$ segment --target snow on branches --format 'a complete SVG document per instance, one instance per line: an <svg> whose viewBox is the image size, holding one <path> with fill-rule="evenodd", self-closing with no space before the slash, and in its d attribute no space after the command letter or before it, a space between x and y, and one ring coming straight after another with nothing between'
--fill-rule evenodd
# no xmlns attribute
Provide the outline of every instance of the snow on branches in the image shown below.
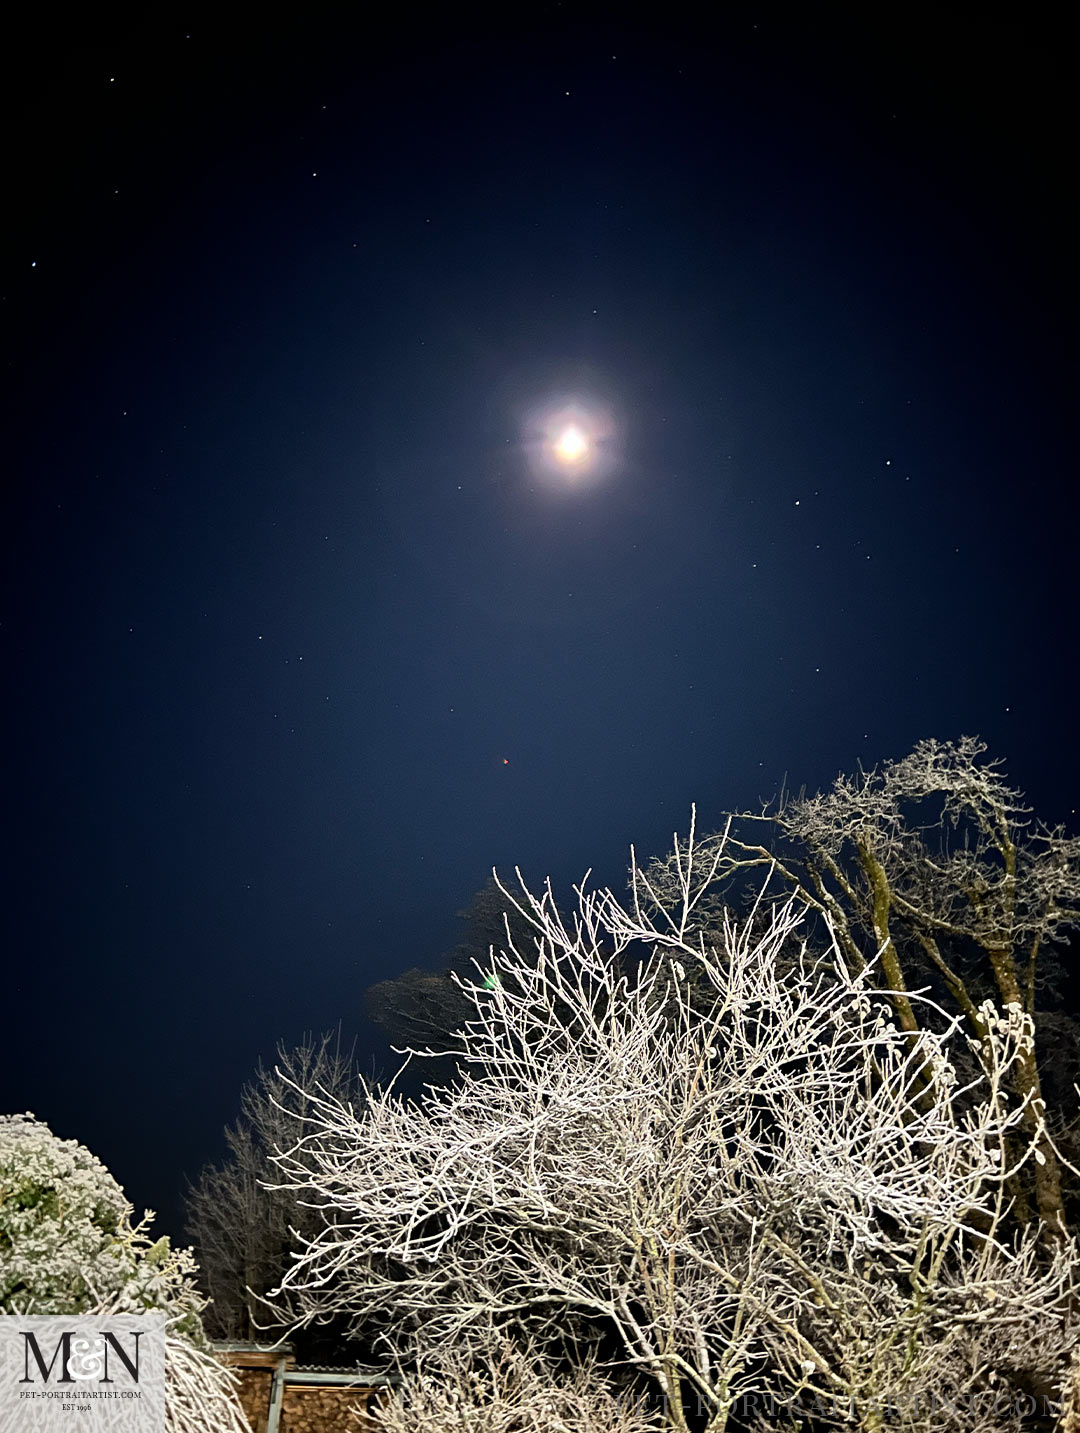
<svg viewBox="0 0 1080 1433"><path fill-rule="evenodd" d="M437 1344L488 1357L500 1339L517 1337L555 1358L614 1337L622 1365L661 1394L668 1428L685 1431L691 1405L706 1409L714 1433L749 1395L809 1396L873 1429L884 1400L962 1400L986 1382L985 1351L1005 1340L1018 1366L1054 1380L1063 1372L1070 1341L1065 1303L1076 1252L1069 1239L1042 1250L1036 1228L1006 1236L1010 1181L1038 1151L1029 1129L1041 1116L1013 1093L1013 1069L1031 1047L1031 1020L1020 1007L984 1006L977 1062L956 1062L962 1015L903 1029L871 968L810 957L801 941L799 899L764 908L742 924L727 916L709 946L687 909L699 882L694 834L680 850L681 898L624 908L611 892L580 889L572 920L559 914L552 890L506 892L535 935L529 952L510 942L464 987L472 1013L458 1040L460 1075L451 1087L430 1087L418 1102L374 1088L361 1109L310 1090L304 1135L277 1156L282 1186L322 1212L323 1230L305 1243L281 1285L309 1320L343 1313L402 1357ZM712 869L727 852L715 841L703 856Z"/></svg>

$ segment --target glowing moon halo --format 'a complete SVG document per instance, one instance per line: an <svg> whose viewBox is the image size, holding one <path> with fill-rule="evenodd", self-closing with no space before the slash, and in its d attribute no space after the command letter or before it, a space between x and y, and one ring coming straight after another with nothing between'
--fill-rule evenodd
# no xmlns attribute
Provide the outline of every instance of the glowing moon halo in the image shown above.
<svg viewBox="0 0 1080 1433"><path fill-rule="evenodd" d="M615 469L618 459L615 437L615 416L609 404L587 393L553 395L521 412L522 446L533 475L551 492L581 493L603 483Z"/></svg>
<svg viewBox="0 0 1080 1433"><path fill-rule="evenodd" d="M571 425L563 431L553 446L553 452L560 463L570 466L579 463L585 459L589 451L589 444L585 435L578 427Z"/></svg>

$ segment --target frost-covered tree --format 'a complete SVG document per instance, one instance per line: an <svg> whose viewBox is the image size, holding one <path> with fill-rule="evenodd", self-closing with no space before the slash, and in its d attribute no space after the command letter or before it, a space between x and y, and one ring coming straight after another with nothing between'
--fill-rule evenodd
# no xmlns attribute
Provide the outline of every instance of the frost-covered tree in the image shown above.
<svg viewBox="0 0 1080 1433"><path fill-rule="evenodd" d="M660 1418L644 1409L642 1402L619 1394L593 1364L576 1368L568 1374L553 1370L541 1354L524 1352L510 1344L495 1345L489 1355L474 1359L461 1347L427 1349L421 1356L419 1364L371 1413L374 1424L388 1433L508 1433L657 1433Z"/></svg>
<svg viewBox="0 0 1080 1433"><path fill-rule="evenodd" d="M0 1116L0 1314L117 1314L160 1312L166 1319L166 1412L168 1433L250 1433L235 1394L233 1377L214 1359L201 1326L204 1303L195 1286L196 1266L190 1251L173 1249L167 1236L152 1241L147 1231L154 1216L148 1212L138 1224L131 1223L133 1209L112 1175L83 1145L57 1137L30 1114Z"/></svg>
<svg viewBox="0 0 1080 1433"><path fill-rule="evenodd" d="M900 1028L912 1033L921 1029L928 1010L909 997L909 989L931 985L939 1002L961 1016L971 1037L984 1039L983 1001L1019 1008L1036 1023L1037 1042L1049 1041L1052 1019L1038 1020L1040 981L1080 921L1080 838L1034 820L1020 792L1006 784L999 762L985 761L985 743L968 736L955 743L921 741L909 756L855 776L840 775L826 792L784 799L761 812L739 812L701 846L702 855L722 854L695 897L693 922L706 932L722 923L725 903L745 877L767 870L774 876L770 900L781 903L793 897L809 912L827 919L837 955L850 974L869 970L871 982L887 992ZM1026 1134L1037 1141L1039 1158L1029 1166L1036 1214L1052 1232L1065 1226L1061 1170L1054 1139L1075 1117L1076 1064L1055 1082L1064 1104L1046 1117L1038 1042L1018 1054L1010 1077L1023 1105ZM678 896L679 859L673 854L648 866L644 873L662 901ZM1056 1048L1076 1047L1076 1032L1057 1031Z"/></svg>
<svg viewBox="0 0 1080 1433"><path fill-rule="evenodd" d="M470 1004L456 1081L413 1100L375 1089L361 1107L311 1092L302 1136L278 1156L280 1186L323 1212L324 1227L307 1241L282 1283L305 1319L342 1315L404 1360L438 1344L482 1370L505 1339L521 1340L552 1366L605 1343L625 1371L653 1386L668 1429L687 1433L700 1406L713 1433L752 1397L812 1401L823 1427L845 1420L868 1433L884 1428L987 1430L970 1396L1036 1377L1052 1388L1063 1376L1072 1340L1066 1301L1077 1252L1067 1237L1045 1249L1035 1226L1007 1236L1008 1181L1040 1152L1041 1123L1030 1092L1015 1095L1017 1066L1031 1054L1032 1022L1019 1004L981 1003L979 1035L964 1039L959 1016L903 1025L870 960L853 971L835 947L829 962L799 943L803 902L762 908L741 925L726 916L710 945L695 922L695 900L728 856L722 843L700 853L692 837L676 849L673 898L663 898L634 867L635 904L627 911L609 891L580 891L573 920L560 916L551 891L512 897L534 936L529 952L512 943L462 989ZM1020 1425L995 1413L997 1433ZM907 991L913 1009L930 1004Z"/></svg>
<svg viewBox="0 0 1080 1433"><path fill-rule="evenodd" d="M317 1038L308 1037L293 1049L279 1043L276 1066L268 1070L260 1061L253 1079L241 1089L239 1118L224 1131L229 1155L219 1164L206 1166L186 1195L187 1230L198 1253L202 1285L212 1301L205 1318L215 1336L223 1338L259 1338L273 1325L275 1313L262 1297L279 1282L300 1236L310 1236L319 1226L318 1216L286 1191L268 1189L278 1174L271 1158L275 1149L292 1143L308 1105L304 1090L348 1100L360 1092L352 1049L342 1050L339 1032L327 1032Z"/></svg>

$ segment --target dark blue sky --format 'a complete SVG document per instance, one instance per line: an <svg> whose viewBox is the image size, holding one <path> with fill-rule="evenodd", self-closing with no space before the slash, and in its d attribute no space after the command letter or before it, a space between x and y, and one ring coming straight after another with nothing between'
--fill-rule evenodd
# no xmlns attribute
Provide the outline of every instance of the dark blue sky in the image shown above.
<svg viewBox="0 0 1080 1433"><path fill-rule="evenodd" d="M620 882L628 843L659 853L696 799L705 826L789 782L815 787L856 762L903 755L919 738L980 732L1048 817L1068 819L1080 796L1075 748L1074 323L1062 39L1035 23L1001 29L938 9L859 25L739 7L709 21L668 6L647 24L568 4L521 10L503 21L410 12L400 31L329 18L251 34L164 15L140 29L28 36L10 105L16 223L5 239L7 532L2 628L7 691L4 1109L31 1110L105 1159L135 1201L175 1215L182 1178L216 1155L241 1082L277 1040L343 1022L368 1058L382 1043L362 1014L367 985L438 957L456 940L455 917L495 864L568 884L588 866ZM521 414L569 393L611 405L617 461L602 481L559 487L529 466Z"/></svg>

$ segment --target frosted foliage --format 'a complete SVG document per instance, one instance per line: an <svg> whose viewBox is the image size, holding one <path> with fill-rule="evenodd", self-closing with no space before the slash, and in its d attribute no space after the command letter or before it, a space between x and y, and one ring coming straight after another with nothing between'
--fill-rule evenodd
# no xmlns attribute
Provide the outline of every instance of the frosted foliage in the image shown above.
<svg viewBox="0 0 1080 1433"><path fill-rule="evenodd" d="M7 1312L45 1314L87 1311L97 1300L99 1292L113 1292L122 1287L134 1271L121 1234L131 1209L119 1185L97 1158L75 1141L57 1139L46 1126L29 1115L0 1116L0 1306Z"/></svg>
<svg viewBox="0 0 1080 1433"><path fill-rule="evenodd" d="M199 1316L205 1305L195 1286L197 1267L190 1251L173 1249L167 1237L153 1241L146 1232L151 1213L135 1226L130 1220L133 1211L120 1186L100 1161L75 1141L58 1139L44 1123L27 1114L0 1116L0 1314L122 1314L158 1311L166 1316L166 1426L169 1433L250 1433L235 1395L235 1379L209 1352Z"/></svg>

